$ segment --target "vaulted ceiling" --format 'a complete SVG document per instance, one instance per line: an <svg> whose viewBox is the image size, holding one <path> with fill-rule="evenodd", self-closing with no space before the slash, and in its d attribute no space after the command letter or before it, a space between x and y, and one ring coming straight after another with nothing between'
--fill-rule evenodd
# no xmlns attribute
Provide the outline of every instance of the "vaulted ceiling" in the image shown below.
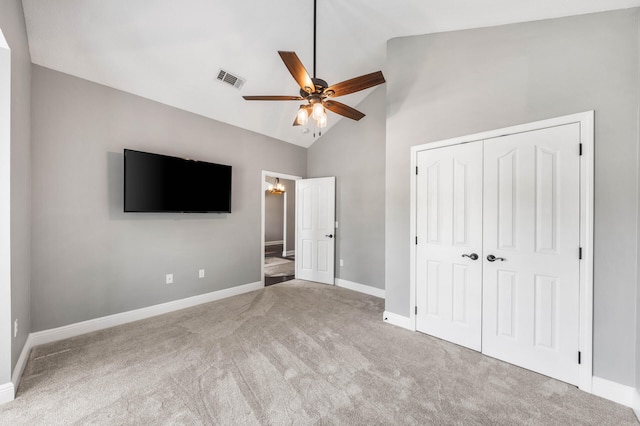
<svg viewBox="0 0 640 426"><path fill-rule="evenodd" d="M298 95L299 89L278 55L277 50L295 51L311 74L313 67L313 0L232 0L23 0L31 56L33 63L102 84L307 148L315 141L311 132L304 134L301 128L290 125L301 102L249 102L242 99L242 95ZM496 25L640 6L639 0L317 0L317 76L332 84L385 68L386 41L398 37ZM247 80L239 90L216 79L220 68ZM356 107L372 89L338 98L341 102ZM329 112L329 130L341 117Z"/></svg>

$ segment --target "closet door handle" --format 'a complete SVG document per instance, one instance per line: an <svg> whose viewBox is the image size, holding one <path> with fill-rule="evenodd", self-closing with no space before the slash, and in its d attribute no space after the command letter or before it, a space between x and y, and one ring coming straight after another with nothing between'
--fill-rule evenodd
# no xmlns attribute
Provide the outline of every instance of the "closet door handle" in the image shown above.
<svg viewBox="0 0 640 426"><path fill-rule="evenodd" d="M487 256L487 260L490 262L493 262L497 260L502 261L506 261L506 259L501 257L497 257L491 254Z"/></svg>
<svg viewBox="0 0 640 426"><path fill-rule="evenodd" d="M476 261L479 257L476 253L473 253L469 254L463 254L462 257L468 257L472 260Z"/></svg>

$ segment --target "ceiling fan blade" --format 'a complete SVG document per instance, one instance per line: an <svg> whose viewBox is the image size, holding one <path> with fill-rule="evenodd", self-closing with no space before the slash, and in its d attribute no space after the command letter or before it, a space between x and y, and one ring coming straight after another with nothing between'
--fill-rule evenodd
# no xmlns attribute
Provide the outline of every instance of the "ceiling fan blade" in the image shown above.
<svg viewBox="0 0 640 426"><path fill-rule="evenodd" d="M307 71L295 52L277 51L291 74L303 91L310 93L315 92L315 86Z"/></svg>
<svg viewBox="0 0 640 426"><path fill-rule="evenodd" d="M366 115L363 113L349 106L339 102L331 100L327 100L322 103L326 108L335 113L354 120L358 121Z"/></svg>
<svg viewBox="0 0 640 426"><path fill-rule="evenodd" d="M251 100L274 101L285 101L301 100L305 99L299 96L289 96L283 95L285 96L244 96L242 97L246 100Z"/></svg>
<svg viewBox="0 0 640 426"><path fill-rule="evenodd" d="M356 92L381 84L385 82L384 76L381 71L379 71L372 73L341 82L326 88L325 93L330 91L335 92L329 96L336 97L341 96Z"/></svg>

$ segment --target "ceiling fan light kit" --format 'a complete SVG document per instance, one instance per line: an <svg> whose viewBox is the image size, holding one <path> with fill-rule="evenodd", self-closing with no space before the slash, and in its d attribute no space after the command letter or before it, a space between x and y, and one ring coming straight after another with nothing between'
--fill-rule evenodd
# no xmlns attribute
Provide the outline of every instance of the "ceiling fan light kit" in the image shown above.
<svg viewBox="0 0 640 426"><path fill-rule="evenodd" d="M313 64L314 75L312 79L295 52L278 51L281 58L300 88L300 96L242 96L246 100L279 101L302 100L307 101L298 110L292 126L306 126L310 117L314 120L315 128L320 129L325 128L328 123L327 110L357 121L363 118L365 114L345 104L333 100L333 98L357 92L384 83L385 79L381 71L376 72L361 76L330 86L323 80L315 77L316 47L316 0L314 0L314 29Z"/></svg>
<svg viewBox="0 0 640 426"><path fill-rule="evenodd" d="M279 178L276 178L276 180L275 185L271 184L269 186L267 190L267 192L268 192L275 195L280 195L287 191L282 183L280 183Z"/></svg>

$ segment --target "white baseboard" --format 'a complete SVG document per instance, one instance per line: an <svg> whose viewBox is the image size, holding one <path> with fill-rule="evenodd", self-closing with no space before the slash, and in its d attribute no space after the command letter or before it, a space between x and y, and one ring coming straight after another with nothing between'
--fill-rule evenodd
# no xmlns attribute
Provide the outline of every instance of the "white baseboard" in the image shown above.
<svg viewBox="0 0 640 426"><path fill-rule="evenodd" d="M384 299L385 297L385 290L376 288L371 286L361 284L338 278L335 278L335 285L341 287L345 288Z"/></svg>
<svg viewBox="0 0 640 426"><path fill-rule="evenodd" d="M248 284L242 285L165 303L81 322L53 329L31 333L30 336L32 339L31 345L35 346L60 340L107 328L132 322L210 302L264 288L261 282L255 282Z"/></svg>
<svg viewBox="0 0 640 426"><path fill-rule="evenodd" d="M594 376L592 379L592 394L596 395L629 407L635 410L637 416L640 409L640 395L634 387L621 384L598 377Z"/></svg>
<svg viewBox="0 0 640 426"><path fill-rule="evenodd" d="M411 323L411 318L403 316L386 311L383 314L383 321L392 325L407 329L411 331L415 331L414 327Z"/></svg>
<svg viewBox="0 0 640 426"><path fill-rule="evenodd" d="M14 400L15 396L15 391L14 384L11 382L8 383L0 385L0 404L3 404Z"/></svg>
<svg viewBox="0 0 640 426"><path fill-rule="evenodd" d="M280 241L265 241L265 246L279 245L283 244L283 240L278 240Z"/></svg>
<svg viewBox="0 0 640 426"><path fill-rule="evenodd" d="M13 372L12 377L12 381L16 392L20 383L21 378L27 363L31 350L33 347L33 338L31 333L27 338L27 339L19 357Z"/></svg>
<svg viewBox="0 0 640 426"><path fill-rule="evenodd" d="M288 251L283 251L283 252L282 256L285 257L295 256L295 250L290 250Z"/></svg>

